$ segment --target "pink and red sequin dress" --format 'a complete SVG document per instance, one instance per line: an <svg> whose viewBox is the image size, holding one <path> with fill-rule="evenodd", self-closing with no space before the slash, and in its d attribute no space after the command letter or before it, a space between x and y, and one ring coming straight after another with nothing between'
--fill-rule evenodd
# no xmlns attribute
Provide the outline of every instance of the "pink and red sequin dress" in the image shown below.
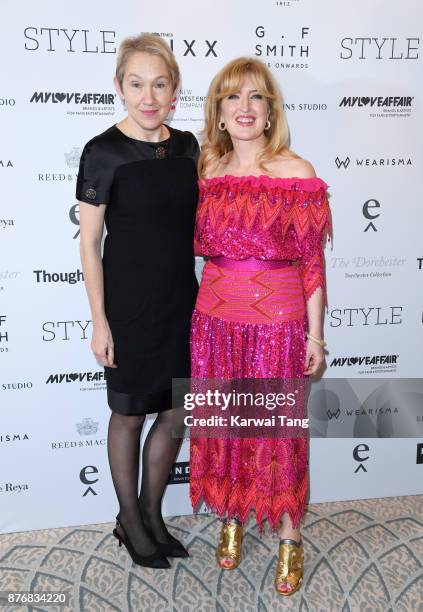
<svg viewBox="0 0 423 612"><path fill-rule="evenodd" d="M327 196L327 185L319 178L236 177L228 175L200 181L200 196L195 229L195 253L209 259L205 265L192 321L191 342L192 379L220 378L304 378L305 332L307 328L306 302L319 286L326 302L323 244L330 229L330 215ZM282 514L288 512L295 527L303 515L308 491L308 438L218 438L196 437L190 436L190 498L195 510L203 500L212 511L225 518L236 516L244 523L252 509L259 527L267 517L271 528L277 528Z"/></svg>

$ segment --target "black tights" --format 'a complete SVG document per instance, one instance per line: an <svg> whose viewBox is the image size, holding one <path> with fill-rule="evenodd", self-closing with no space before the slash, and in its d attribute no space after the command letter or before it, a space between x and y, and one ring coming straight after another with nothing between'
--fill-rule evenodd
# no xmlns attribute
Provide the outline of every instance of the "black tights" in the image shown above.
<svg viewBox="0 0 423 612"><path fill-rule="evenodd" d="M149 555L157 549L156 541L163 543L171 543L175 541L167 529L162 517L161 504L169 474L180 446L183 433L184 408L177 408L159 413L149 431L143 446L142 457L142 478L140 495L138 495L138 489L140 454L140 438L146 416L127 416L112 412L110 419L108 434L108 454L112 477L120 508L118 517L135 549L140 555Z"/></svg>

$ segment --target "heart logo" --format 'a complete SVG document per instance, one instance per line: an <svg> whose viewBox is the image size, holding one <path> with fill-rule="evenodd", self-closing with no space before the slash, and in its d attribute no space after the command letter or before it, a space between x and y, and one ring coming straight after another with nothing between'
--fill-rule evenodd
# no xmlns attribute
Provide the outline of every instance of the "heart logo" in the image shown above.
<svg viewBox="0 0 423 612"><path fill-rule="evenodd" d="M78 379L79 375L78 373L73 373L69 375L69 377L72 381L76 381Z"/></svg>
<svg viewBox="0 0 423 612"><path fill-rule="evenodd" d="M55 98L60 102L64 102L62 101L66 98L66 94L62 92L60 93L55 93Z"/></svg>
<svg viewBox="0 0 423 612"><path fill-rule="evenodd" d="M370 98L368 97L361 97L361 104L365 106L370 102Z"/></svg>
<svg viewBox="0 0 423 612"><path fill-rule="evenodd" d="M354 358L350 358L350 360L349 360L352 365L356 365L354 364L358 363L358 358L356 357L352 357Z"/></svg>

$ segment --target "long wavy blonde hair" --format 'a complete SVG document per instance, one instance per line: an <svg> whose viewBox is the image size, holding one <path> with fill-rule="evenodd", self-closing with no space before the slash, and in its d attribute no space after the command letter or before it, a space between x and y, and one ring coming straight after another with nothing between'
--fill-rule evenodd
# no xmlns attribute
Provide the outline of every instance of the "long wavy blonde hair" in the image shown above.
<svg viewBox="0 0 423 612"><path fill-rule="evenodd" d="M254 58L242 57L233 60L222 68L213 79L209 88L205 105L205 126L202 132L202 149L198 164L198 172L200 177L204 179L206 170L234 148L228 131L219 129L220 107L222 99L229 95L239 92L246 76L250 76L258 92L268 100L270 128L265 133L267 141L263 149L257 157L257 161L260 168L266 171L265 163L277 155L284 153L290 153L295 156L289 149L289 130L284 111L282 95L276 82L270 71L263 62Z"/></svg>

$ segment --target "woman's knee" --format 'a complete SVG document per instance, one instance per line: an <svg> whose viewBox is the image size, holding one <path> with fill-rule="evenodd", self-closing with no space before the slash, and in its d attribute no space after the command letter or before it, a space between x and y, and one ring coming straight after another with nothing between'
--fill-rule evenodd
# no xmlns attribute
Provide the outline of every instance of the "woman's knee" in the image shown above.
<svg viewBox="0 0 423 612"><path fill-rule="evenodd" d="M113 411L110 420L110 424L117 427L133 431L141 430L143 426L145 418L145 415L124 415L114 412Z"/></svg>

